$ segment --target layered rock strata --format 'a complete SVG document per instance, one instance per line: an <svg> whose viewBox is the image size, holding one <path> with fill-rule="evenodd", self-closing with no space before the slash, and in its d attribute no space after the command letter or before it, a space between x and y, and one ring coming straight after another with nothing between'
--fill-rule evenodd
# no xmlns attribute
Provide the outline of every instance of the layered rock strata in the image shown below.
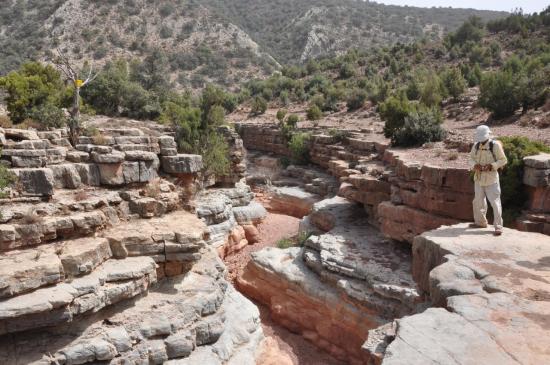
<svg viewBox="0 0 550 365"><path fill-rule="evenodd" d="M49 132L39 132L29 131L25 133L15 129L0 129L0 147L2 147L2 160L12 168L12 172L18 176L20 183L12 193L27 196L50 197L56 188L76 189L86 186L120 186L136 183L146 183L158 177L159 172L185 177L191 176L202 169L202 157L197 155L178 154L174 137L168 135L158 136L149 136L139 129L120 129L99 130L99 134L94 137L81 136L74 147L69 143L66 130L61 129Z"/></svg>
<svg viewBox="0 0 550 365"><path fill-rule="evenodd" d="M365 214L357 204L341 197L334 197L314 204L311 214L302 221L301 231L313 233L305 242L305 246L287 249L270 248L254 253L242 277L238 279L238 287L244 293L269 306L274 319L291 330L300 334L334 356L350 363L364 364L370 357L360 349L369 330L406 314L413 313L422 301L410 274L410 258L407 251L386 240L360 216Z"/></svg>
<svg viewBox="0 0 550 365"><path fill-rule="evenodd" d="M65 365L90 363L121 364L255 364L257 351L263 338L258 309L225 281L225 268L213 243L233 237L232 231L212 230L206 225L224 218L225 205L219 214L213 209L200 220L194 210L188 212L181 209L192 206L193 191L190 186L200 173L202 162L201 156L177 154L174 138L168 135L150 136L137 129L107 129L107 134L95 138L81 137L75 150L66 141L66 135L62 131L44 132L2 130L0 140L7 151L30 150L46 151L46 157L53 145L66 150L66 154L52 154L51 158L39 159L44 153L7 153L3 157L19 178L19 185L9 198L1 199L0 239L0 363L8 365L31 364ZM265 209L250 201L253 197L248 186L240 186L215 191L226 199L232 221L245 234L246 225L255 226L265 215ZM28 167L21 167L26 159Z"/></svg>
<svg viewBox="0 0 550 365"><path fill-rule="evenodd" d="M224 257L240 250L247 245L258 241L258 232L256 227L265 217L267 212L263 206L254 201L254 195L251 191L249 186L243 183L237 183L234 188L226 188L210 189L202 194L197 200L197 216L207 224L210 237L208 241L209 245L217 249L221 257Z"/></svg>

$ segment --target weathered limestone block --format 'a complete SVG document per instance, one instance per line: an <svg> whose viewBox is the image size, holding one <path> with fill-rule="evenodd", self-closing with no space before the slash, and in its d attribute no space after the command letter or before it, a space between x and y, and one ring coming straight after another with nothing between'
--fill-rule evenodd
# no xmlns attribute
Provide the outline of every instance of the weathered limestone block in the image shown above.
<svg viewBox="0 0 550 365"><path fill-rule="evenodd" d="M82 182L79 172L74 164L61 164L50 166L54 176L55 182L55 187L58 188L76 189L81 186Z"/></svg>
<svg viewBox="0 0 550 365"><path fill-rule="evenodd" d="M125 160L125 155L123 152L117 151L113 151L109 153L104 153L92 152L91 154L91 160L99 164L118 164Z"/></svg>
<svg viewBox="0 0 550 365"><path fill-rule="evenodd" d="M108 163L106 164L102 163L98 163L97 165L99 172L101 185L107 185L116 186L125 184L124 168L122 163ZM129 175L129 170L127 166L126 171L127 175ZM139 170L137 173L139 177ZM139 169L139 167L136 168Z"/></svg>
<svg viewBox="0 0 550 365"><path fill-rule="evenodd" d="M282 187L280 188L276 188L273 194L270 204L270 209L274 211L300 218L301 218L309 214L314 204L320 200L319 196L306 192L298 188L288 187Z"/></svg>
<svg viewBox="0 0 550 365"><path fill-rule="evenodd" d="M128 161L153 161L157 160L158 162L158 158L156 154L152 152L142 151L126 151L125 154L125 159Z"/></svg>
<svg viewBox="0 0 550 365"><path fill-rule="evenodd" d="M25 168L23 169L14 169L12 170L18 178L22 191L23 195L32 196L49 196L53 195L54 189L54 176L52 170L48 168Z"/></svg>
<svg viewBox="0 0 550 365"><path fill-rule="evenodd" d="M89 153L83 151L73 150L67 152L67 156L66 157L67 161L69 161L75 163L88 162L90 158L90 157Z"/></svg>
<svg viewBox="0 0 550 365"><path fill-rule="evenodd" d="M20 156L11 156L11 166L17 168L34 168L45 167L47 163L47 158L44 156L39 156L35 157L29 156L30 157L24 156L26 157Z"/></svg>
<svg viewBox="0 0 550 365"><path fill-rule="evenodd" d="M137 214L143 218L151 218L157 216L161 216L166 213L167 207L163 202L153 198L146 197L138 199L134 200L131 200L129 206L131 212Z"/></svg>
<svg viewBox="0 0 550 365"><path fill-rule="evenodd" d="M37 140L41 139L38 136L37 132L32 130L15 129L9 128L4 128L4 134L6 138L11 139L18 141L25 140Z"/></svg>
<svg viewBox="0 0 550 365"><path fill-rule="evenodd" d="M140 182L140 166L138 161L128 162L130 161L126 161L122 163L122 169L123 179L125 184L128 184Z"/></svg>
<svg viewBox="0 0 550 365"><path fill-rule="evenodd" d="M139 182L145 182L152 181L158 177L158 171L160 163L157 157L156 159L149 161L139 161Z"/></svg>
<svg viewBox="0 0 550 365"><path fill-rule="evenodd" d="M0 258L0 298L11 297L43 286L57 283L63 280L63 267L60 260L55 253L50 253L37 250L27 250L23 251L14 251L2 254Z"/></svg>
<svg viewBox="0 0 550 365"><path fill-rule="evenodd" d="M259 203L255 202L251 202L249 205L240 207L233 207L233 213L236 220L240 225L247 224L258 224L266 217L267 213L266 209Z"/></svg>
<svg viewBox="0 0 550 365"><path fill-rule="evenodd" d="M177 146L174 137L164 135L166 136L162 136L158 137L158 143L161 149L172 148L176 148Z"/></svg>
<svg viewBox="0 0 550 365"><path fill-rule="evenodd" d="M58 246L58 252L66 276L78 276L89 273L112 256L111 250L108 240L103 238L89 238L87 237L64 242Z"/></svg>
<svg viewBox="0 0 550 365"><path fill-rule="evenodd" d="M87 163L75 163L74 165L78 172L82 183L92 186L99 186L101 183L101 177L99 168L97 164Z"/></svg>
<svg viewBox="0 0 550 365"><path fill-rule="evenodd" d="M49 164L56 164L64 162L66 160L67 148L65 147L56 147L52 148L46 149L46 155L48 163Z"/></svg>
<svg viewBox="0 0 550 365"><path fill-rule="evenodd" d="M525 167L524 168L523 183L529 186L537 188L540 187L545 187L550 185L550 154L542 153L537 155L525 157L524 160Z"/></svg>
<svg viewBox="0 0 550 365"><path fill-rule="evenodd" d="M161 163L163 171L170 174L191 174L199 172L202 168L202 156L198 155L183 154L179 154L175 156L161 156Z"/></svg>

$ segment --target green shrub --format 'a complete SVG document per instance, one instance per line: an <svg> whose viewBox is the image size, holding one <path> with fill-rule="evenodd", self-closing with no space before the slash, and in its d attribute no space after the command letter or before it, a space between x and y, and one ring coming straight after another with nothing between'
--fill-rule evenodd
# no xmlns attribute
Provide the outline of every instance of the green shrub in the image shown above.
<svg viewBox="0 0 550 365"><path fill-rule="evenodd" d="M48 128L60 128L66 125L67 121L67 117L64 112L60 108L56 106L51 103L46 103L41 105L34 108L31 112L30 117L34 120L40 123L43 127Z"/></svg>
<svg viewBox="0 0 550 365"><path fill-rule="evenodd" d="M344 142L346 138L350 136L350 132L345 130L340 129L336 129L332 128L333 129L329 129L328 132L329 136L333 137L336 143Z"/></svg>
<svg viewBox="0 0 550 365"><path fill-rule="evenodd" d="M47 104L57 107L66 107L70 105L70 99L66 96L70 94L61 79L59 72L52 66L48 65L44 65L38 62L30 62L22 65L18 71L12 71L6 76L0 78L0 88L4 89L7 93L6 102L10 118L15 123L20 123L29 118L33 118L31 114Z"/></svg>
<svg viewBox="0 0 550 365"><path fill-rule="evenodd" d="M313 104L307 110L307 118L308 120L313 121L321 119L323 116L322 112L317 105Z"/></svg>
<svg viewBox="0 0 550 365"><path fill-rule="evenodd" d="M309 152L310 143L311 135L307 133L294 133L291 138L288 145L289 149L291 153L291 160L294 164L303 165L308 163L310 159Z"/></svg>
<svg viewBox="0 0 550 365"><path fill-rule="evenodd" d="M251 112L252 115L260 115L265 113L267 109L267 102L264 98L260 96L256 96L252 101Z"/></svg>
<svg viewBox="0 0 550 365"><path fill-rule="evenodd" d="M428 74L424 82L421 87L420 96L420 102L426 106L431 107L439 106L442 100L446 93L444 86L440 78L435 74Z"/></svg>
<svg viewBox="0 0 550 365"><path fill-rule="evenodd" d="M295 114L288 115L286 123L289 125L290 125L295 128L299 122L300 120L299 116Z"/></svg>
<svg viewBox="0 0 550 365"><path fill-rule="evenodd" d="M493 113L494 118L502 118L512 115L520 106L520 95L516 81L511 71L507 70L502 71L492 72L483 75L480 86L480 93L479 102L481 106L486 108Z"/></svg>
<svg viewBox="0 0 550 365"><path fill-rule="evenodd" d="M364 104L367 98L367 93L363 90L358 88L354 88L356 89L353 89L348 97L347 101L347 105L348 111L352 111L361 108Z"/></svg>
<svg viewBox="0 0 550 365"><path fill-rule="evenodd" d="M283 238L285 239L281 239L277 242L276 246L281 249L286 249L291 247L295 245L295 243L293 239L291 238Z"/></svg>
<svg viewBox="0 0 550 365"><path fill-rule="evenodd" d="M278 248L282 249L286 249L294 246L303 247L308 239L312 234L309 232L300 232L299 234L295 236L290 238L286 238L279 240L276 244Z"/></svg>
<svg viewBox="0 0 550 365"><path fill-rule="evenodd" d="M442 75L442 80L445 87L449 95L455 100L457 100L459 96L463 94L466 87L466 82L461 72L458 68L454 68L447 69Z"/></svg>
<svg viewBox="0 0 550 365"><path fill-rule="evenodd" d="M392 96L378 106L378 111L382 120L385 121L384 130L384 134L387 138L391 138L396 130L402 127L404 123L405 117L415 110L415 106L404 97L398 97Z"/></svg>
<svg viewBox="0 0 550 365"><path fill-rule="evenodd" d="M348 63L343 63L340 69L339 76L340 74L340 78L344 79L348 79L356 75L355 69L352 64Z"/></svg>
<svg viewBox="0 0 550 365"><path fill-rule="evenodd" d="M284 120L287 114L287 110L283 109L279 109L276 114L276 117L281 124Z"/></svg>
<svg viewBox="0 0 550 365"><path fill-rule="evenodd" d="M410 113L409 115L405 117L403 126L396 130L392 136L392 144L396 146L408 147L413 146L419 146L425 143L441 141L445 137L446 133L444 129L441 126L441 112L434 108L430 109L424 109Z"/></svg>
<svg viewBox="0 0 550 365"><path fill-rule="evenodd" d="M13 184L16 180L16 176L3 164L0 164L0 198L5 198L7 194L4 190L6 188ZM1 149L0 151L0 156L1 154ZM1 216L1 211L0 213L0 218Z"/></svg>
<svg viewBox="0 0 550 365"><path fill-rule="evenodd" d="M541 152L550 153L550 147L538 142L532 141L525 137L511 136L513 137L501 137L498 139L502 142L504 150L508 160L508 163L502 172L500 177L501 189L501 198L503 209L503 217L506 225L511 225L515 219L519 216L528 198L528 193L526 188L522 184L524 167L523 158L527 156L535 155Z"/></svg>

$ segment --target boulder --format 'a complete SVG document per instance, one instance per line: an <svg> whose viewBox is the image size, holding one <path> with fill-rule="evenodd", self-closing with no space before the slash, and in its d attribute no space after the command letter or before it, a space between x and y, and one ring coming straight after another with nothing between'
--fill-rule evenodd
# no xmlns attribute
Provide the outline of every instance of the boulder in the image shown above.
<svg viewBox="0 0 550 365"><path fill-rule="evenodd" d="M80 187L82 183L82 179L78 170L74 164L62 164L58 165L51 165L50 167L53 173L55 181L56 188L76 189Z"/></svg>
<svg viewBox="0 0 550 365"><path fill-rule="evenodd" d="M301 218L309 214L314 204L321 198L317 195L306 192L299 188L293 187L282 187L280 188L276 188L272 196L270 203L270 209L276 212L289 215L296 217Z"/></svg>
<svg viewBox="0 0 550 365"><path fill-rule="evenodd" d="M17 141L24 140L36 140L40 139L38 136L37 132L33 130L17 129L9 128L5 128L4 130L4 134L7 139L12 139Z"/></svg>
<svg viewBox="0 0 550 365"><path fill-rule="evenodd" d="M170 174L191 174L199 172L203 168L202 161L202 156L198 155L183 154L179 154L175 156L161 156L161 163L163 171Z"/></svg>
<svg viewBox="0 0 550 365"><path fill-rule="evenodd" d="M32 196L52 196L54 192L55 179L52 170L48 168L24 168L22 169L14 169L12 170L18 178L20 186L21 186L23 195Z"/></svg>
<svg viewBox="0 0 550 365"><path fill-rule="evenodd" d="M266 217L267 213L266 209L259 203L254 201L249 204L245 206L239 207L234 207L233 212L235 219L240 225L247 224L258 224Z"/></svg>

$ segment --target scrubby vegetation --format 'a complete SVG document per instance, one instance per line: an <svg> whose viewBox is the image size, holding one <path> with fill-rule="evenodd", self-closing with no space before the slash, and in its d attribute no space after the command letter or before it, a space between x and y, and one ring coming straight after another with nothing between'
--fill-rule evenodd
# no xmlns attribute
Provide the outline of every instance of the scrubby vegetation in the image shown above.
<svg viewBox="0 0 550 365"><path fill-rule="evenodd" d="M506 225L510 225L520 214L528 198L527 191L522 186L524 165L523 158L527 156L535 155L541 152L550 153L550 147L538 142L532 141L524 137L502 137L498 139L502 142L504 150L509 162L501 173L500 181L502 194L501 199L503 207L503 217Z"/></svg>

